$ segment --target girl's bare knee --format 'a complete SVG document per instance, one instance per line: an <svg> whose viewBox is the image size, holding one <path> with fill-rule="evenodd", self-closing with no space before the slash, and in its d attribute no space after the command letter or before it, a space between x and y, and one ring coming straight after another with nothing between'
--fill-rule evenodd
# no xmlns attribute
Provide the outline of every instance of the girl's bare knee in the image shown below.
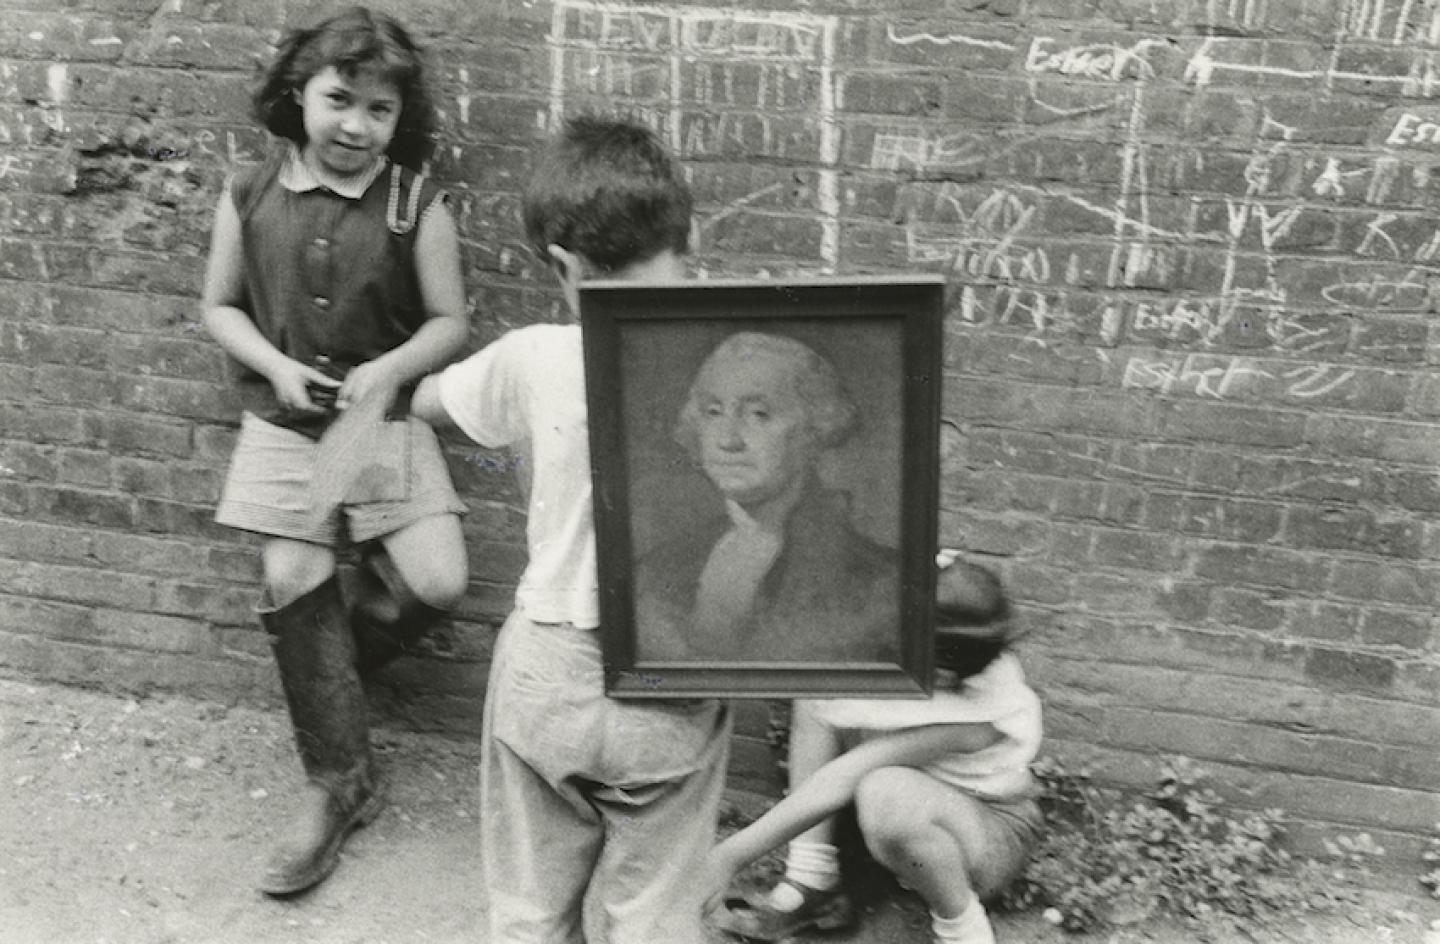
<svg viewBox="0 0 1440 944"><path fill-rule="evenodd" d="M433 574L421 579L412 587L412 591L418 599L435 608L445 610L453 609L463 597L467 588L465 574Z"/></svg>
<svg viewBox="0 0 1440 944"><path fill-rule="evenodd" d="M426 604L439 609L452 609L464 596L468 588L468 563L458 521L454 516L437 516L419 521L383 539L385 547L411 594Z"/></svg>
<svg viewBox="0 0 1440 944"><path fill-rule="evenodd" d="M905 793L914 771L903 768L880 768L865 775L856 786L855 800L858 823L867 844L893 845L915 835L927 825L929 817L913 804L906 802Z"/></svg>
<svg viewBox="0 0 1440 944"><path fill-rule="evenodd" d="M280 607L298 599L325 581L334 571L333 565L327 566L322 562L292 558L277 561L272 564L268 561L265 570L265 587L272 606Z"/></svg>
<svg viewBox="0 0 1440 944"><path fill-rule="evenodd" d="M468 574L464 568L449 562L440 563L435 561L418 562L395 559L396 566L405 582L410 593L424 603L438 609L449 610L459 603L467 589Z"/></svg>

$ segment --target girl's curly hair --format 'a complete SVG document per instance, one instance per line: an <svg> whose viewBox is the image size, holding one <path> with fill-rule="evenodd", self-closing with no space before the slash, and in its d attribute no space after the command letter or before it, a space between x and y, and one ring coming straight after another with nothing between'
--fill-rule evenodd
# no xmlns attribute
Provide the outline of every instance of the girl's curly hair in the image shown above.
<svg viewBox="0 0 1440 944"><path fill-rule="evenodd" d="M394 162L418 172L434 150L438 120L427 85L422 53L405 29L393 17L356 6L307 29L296 29L286 36L253 96L253 114L266 129L303 147L306 141L299 94L314 76L331 65L348 80L365 69L394 84L402 95L401 115L386 153Z"/></svg>

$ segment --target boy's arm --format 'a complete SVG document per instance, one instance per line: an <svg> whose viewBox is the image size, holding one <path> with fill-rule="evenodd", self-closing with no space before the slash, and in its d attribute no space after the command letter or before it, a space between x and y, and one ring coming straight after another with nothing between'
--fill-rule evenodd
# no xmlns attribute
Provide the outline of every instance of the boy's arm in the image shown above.
<svg viewBox="0 0 1440 944"><path fill-rule="evenodd" d="M202 320L208 331L226 352L271 383L281 404L289 409L307 412L320 412L321 408L311 400L306 384L335 387L340 384L319 371L288 357L265 338L247 312L239 306L244 295L244 263L240 220L228 188L220 199L213 228L202 297Z"/></svg>
<svg viewBox="0 0 1440 944"><path fill-rule="evenodd" d="M830 816L852 801L861 778L875 769L896 766L920 766L949 754L976 752L995 743L1002 735L988 723L934 724L895 732L865 743L825 764L752 824L722 841L711 853L706 870L706 911L718 905L731 879L744 866Z"/></svg>
<svg viewBox="0 0 1440 944"><path fill-rule="evenodd" d="M376 387L388 388L392 393L408 382L440 368L462 350L468 338L468 322L462 283L458 236L453 218L445 205L438 205L423 216L417 231L414 258L418 284L428 319L413 336L392 350L351 370L339 391L339 399L349 402L358 401Z"/></svg>

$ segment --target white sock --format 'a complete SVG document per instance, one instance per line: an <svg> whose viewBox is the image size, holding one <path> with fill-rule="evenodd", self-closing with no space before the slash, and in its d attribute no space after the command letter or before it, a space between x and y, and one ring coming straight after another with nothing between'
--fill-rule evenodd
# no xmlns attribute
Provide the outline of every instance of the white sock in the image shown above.
<svg viewBox="0 0 1440 944"><path fill-rule="evenodd" d="M823 890L831 890L840 884L840 868L838 850L833 844L794 839L789 845L786 858L785 877L808 887ZM800 892L788 884L781 883L772 890L768 899L771 906L780 911L793 911L803 903Z"/></svg>
<svg viewBox="0 0 1440 944"><path fill-rule="evenodd" d="M977 897L959 916L952 918L943 918L931 912L932 924L936 944L995 944L995 937L985 909Z"/></svg>

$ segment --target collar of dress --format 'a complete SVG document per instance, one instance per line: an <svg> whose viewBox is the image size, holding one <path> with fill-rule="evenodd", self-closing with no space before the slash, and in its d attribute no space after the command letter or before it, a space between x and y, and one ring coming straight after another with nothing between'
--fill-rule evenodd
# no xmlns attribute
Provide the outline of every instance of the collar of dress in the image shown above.
<svg viewBox="0 0 1440 944"><path fill-rule="evenodd" d="M385 168L388 159L379 155L369 167L350 175L339 175L312 166L305 161L299 148L291 144L288 156L279 173L279 183L287 190L298 193L324 188L350 200L359 200L373 182Z"/></svg>

